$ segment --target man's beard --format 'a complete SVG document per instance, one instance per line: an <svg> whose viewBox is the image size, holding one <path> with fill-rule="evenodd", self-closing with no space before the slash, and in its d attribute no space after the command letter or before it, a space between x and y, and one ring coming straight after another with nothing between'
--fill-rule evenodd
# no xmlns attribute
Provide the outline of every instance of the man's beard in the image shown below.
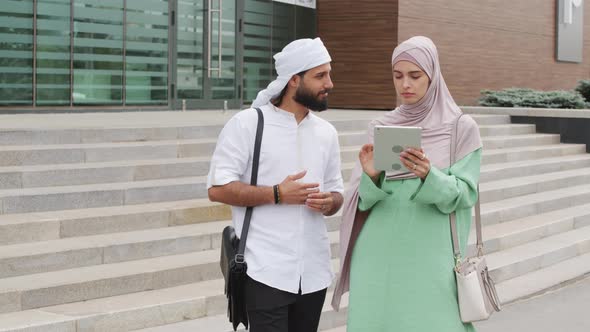
<svg viewBox="0 0 590 332"><path fill-rule="evenodd" d="M328 108L328 97L320 99L319 94L328 93L331 89L324 90L316 95L310 90L306 89L304 85L300 85L297 89L293 98L296 102L300 104L313 111L321 112Z"/></svg>

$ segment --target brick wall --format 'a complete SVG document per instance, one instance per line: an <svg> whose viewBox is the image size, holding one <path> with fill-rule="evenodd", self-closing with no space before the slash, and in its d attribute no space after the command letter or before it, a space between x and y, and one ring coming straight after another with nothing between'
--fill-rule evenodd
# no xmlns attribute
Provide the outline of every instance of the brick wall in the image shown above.
<svg viewBox="0 0 590 332"><path fill-rule="evenodd" d="M579 79L590 79L590 4L585 4L584 59L582 64L555 62L556 4L554 0L529 0L459 1L437 0L357 1L335 1L323 0L318 2L318 32L328 46L337 63L333 66L336 88L330 100L331 106L353 108L391 108L394 102L389 63L394 45L414 35L426 35L434 41L438 48L444 77L455 100L461 105L476 105L481 89L500 89L510 87L526 87L545 90L562 89L573 89Z"/></svg>

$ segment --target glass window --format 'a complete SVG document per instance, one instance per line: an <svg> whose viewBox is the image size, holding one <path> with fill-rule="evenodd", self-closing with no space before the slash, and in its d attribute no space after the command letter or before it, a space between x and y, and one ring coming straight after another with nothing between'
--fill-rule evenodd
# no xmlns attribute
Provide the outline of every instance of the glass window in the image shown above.
<svg viewBox="0 0 590 332"><path fill-rule="evenodd" d="M0 7L0 105L31 105L33 100L33 0L22 0L18 1L8 0L2 0L2 4Z"/></svg>
<svg viewBox="0 0 590 332"><path fill-rule="evenodd" d="M269 0L250 0L245 2L243 34L244 38L243 63L243 99L245 103L251 103L255 98L259 90L264 89L271 80L273 76L273 66L271 38L272 29L273 3Z"/></svg>
<svg viewBox="0 0 590 332"><path fill-rule="evenodd" d="M204 0L178 0L177 21L177 93L178 99L201 99L204 97L203 84L204 72L205 68L204 63L204 17L205 13Z"/></svg>
<svg viewBox="0 0 590 332"><path fill-rule="evenodd" d="M219 1L221 4L221 14L218 12L212 12L211 33L211 64L212 68L217 68L217 70L211 71L211 98L219 100L224 99L229 100L237 97L236 88L236 41L235 0L217 0L212 3ZM221 63L218 59L221 52ZM216 9L215 5L211 8ZM221 24L219 21L220 16L221 18Z"/></svg>
<svg viewBox="0 0 590 332"><path fill-rule="evenodd" d="M123 89L123 0L74 0L73 14L74 18L74 87L73 98L74 104L84 104L121 105Z"/></svg>
<svg viewBox="0 0 590 332"><path fill-rule="evenodd" d="M168 82L168 0L127 0L126 23L126 80L126 104L167 104L168 100L167 86Z"/></svg>
<svg viewBox="0 0 590 332"><path fill-rule="evenodd" d="M273 55L281 51L287 44L296 39L295 34L295 11L297 6L278 2L274 2L273 10L272 47L272 51ZM272 74L276 76L276 72Z"/></svg>
<svg viewBox="0 0 590 332"><path fill-rule="evenodd" d="M313 38L317 37L316 32L316 9L299 6L295 6L296 16L295 15L296 23L294 25L296 29L295 35L296 35L295 39L306 38Z"/></svg>
<svg viewBox="0 0 590 332"><path fill-rule="evenodd" d="M36 72L37 78L36 82L37 96L36 101L37 105L70 105L70 99L70 0L38 0L37 9L37 68Z"/></svg>

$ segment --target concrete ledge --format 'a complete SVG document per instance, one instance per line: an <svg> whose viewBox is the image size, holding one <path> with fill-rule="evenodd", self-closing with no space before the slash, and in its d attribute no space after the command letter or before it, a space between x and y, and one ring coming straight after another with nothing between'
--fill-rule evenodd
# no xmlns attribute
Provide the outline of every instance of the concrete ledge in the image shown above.
<svg viewBox="0 0 590 332"><path fill-rule="evenodd" d="M575 119L583 118L590 119L590 109L555 109L533 108L523 108L501 107L488 107L466 106L462 106L461 108L465 113L474 114L485 114L504 115L524 117L536 117L559 118L577 118Z"/></svg>
<svg viewBox="0 0 590 332"><path fill-rule="evenodd" d="M590 110L574 109L547 109L525 108L507 108L485 107L462 107L464 112L474 114L501 114L511 116L511 123L528 124L532 124L536 125L537 132L545 133L560 134L562 143L577 143L586 144L586 152L590 152Z"/></svg>

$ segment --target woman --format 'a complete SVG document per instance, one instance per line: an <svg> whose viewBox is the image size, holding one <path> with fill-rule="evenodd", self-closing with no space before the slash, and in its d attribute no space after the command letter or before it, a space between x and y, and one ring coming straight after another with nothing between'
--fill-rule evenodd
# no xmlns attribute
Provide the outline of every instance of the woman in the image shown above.
<svg viewBox="0 0 590 332"><path fill-rule="evenodd" d="M453 270L454 262L448 214L456 212L461 247L464 253L471 221L471 209L477 201L477 187L480 173L481 141L476 123L467 115L460 117L461 111L452 98L441 74L437 50L432 41L425 37L414 37L400 44L393 52L392 60L393 82L402 105L381 118L372 122L369 129L369 143L373 142L372 134L374 125L422 126L422 148L408 149L401 153L400 160L411 172L400 174L390 174L376 170L373 165L373 144L364 145L359 154L359 162L353 173L345 201L341 233L341 274L335 289L333 306L338 309L341 295L350 288L348 315L348 332L421 332L428 331L447 332L474 331L473 325L461 323L457 300L457 291ZM450 154L451 144L456 144L455 163L451 165ZM450 141L454 125L458 127L456 143Z"/></svg>

